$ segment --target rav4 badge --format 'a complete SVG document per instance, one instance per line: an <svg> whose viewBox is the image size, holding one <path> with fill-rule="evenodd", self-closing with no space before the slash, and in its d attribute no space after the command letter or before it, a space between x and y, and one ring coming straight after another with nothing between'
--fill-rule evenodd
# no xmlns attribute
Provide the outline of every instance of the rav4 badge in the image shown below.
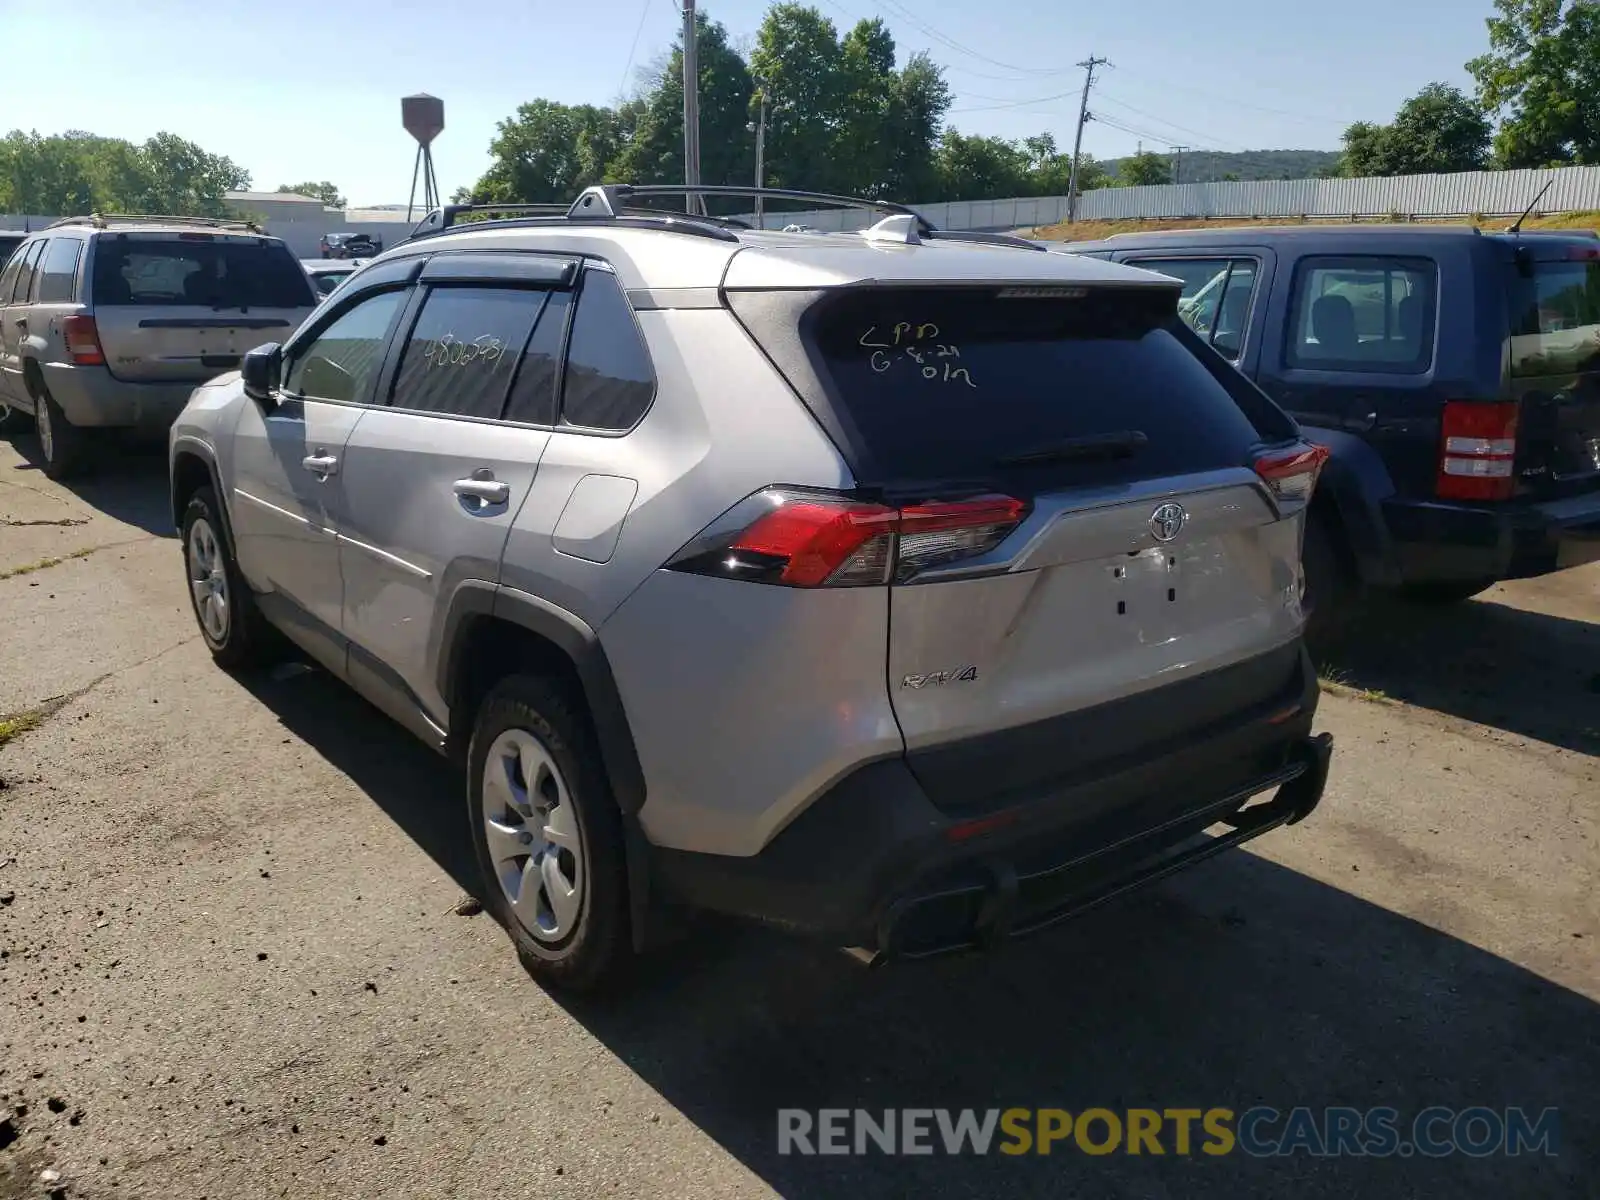
<svg viewBox="0 0 1600 1200"><path fill-rule="evenodd" d="M918 689L930 684L941 685L951 682L961 682L974 681L979 677L976 665L924 674L908 674L903 678L902 687Z"/></svg>

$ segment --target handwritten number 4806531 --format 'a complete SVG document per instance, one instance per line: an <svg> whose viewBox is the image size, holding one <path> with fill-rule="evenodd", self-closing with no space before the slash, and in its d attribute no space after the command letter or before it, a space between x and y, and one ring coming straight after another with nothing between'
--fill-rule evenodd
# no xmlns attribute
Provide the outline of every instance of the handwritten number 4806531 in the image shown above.
<svg viewBox="0 0 1600 1200"><path fill-rule="evenodd" d="M960 381L973 388L977 386L967 369L942 360L961 357L959 347L953 344L937 342L940 332L936 324L928 323L914 325L903 322L895 324L889 332L881 334L876 326L871 327L857 340L861 346L872 350L870 364L874 373L883 374L902 356L915 364L924 380L947 382Z"/></svg>

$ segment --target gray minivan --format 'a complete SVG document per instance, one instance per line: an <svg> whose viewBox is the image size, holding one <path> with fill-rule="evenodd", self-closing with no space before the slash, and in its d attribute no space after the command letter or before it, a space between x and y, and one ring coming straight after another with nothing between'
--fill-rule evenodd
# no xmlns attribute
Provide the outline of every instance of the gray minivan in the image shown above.
<svg viewBox="0 0 1600 1200"><path fill-rule="evenodd" d="M83 464L90 431L137 428L164 430L180 412L195 386L238 367L242 354L256 345L285 338L312 311L318 298L288 246L245 223L185 217L92 216L64 219L29 237L0 270L0 425L9 426L31 413L37 425L45 472L53 478L69 476Z"/></svg>

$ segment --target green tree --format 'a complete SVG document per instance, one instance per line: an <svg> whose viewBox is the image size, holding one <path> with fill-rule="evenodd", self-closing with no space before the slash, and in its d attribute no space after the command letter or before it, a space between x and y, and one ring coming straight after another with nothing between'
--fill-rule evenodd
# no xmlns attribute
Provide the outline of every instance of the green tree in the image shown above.
<svg viewBox="0 0 1600 1200"><path fill-rule="evenodd" d="M328 207L343 209L347 207L347 201L340 193L336 185L328 181L315 183L309 182L292 185L281 185L276 189L278 193L291 193L319 199Z"/></svg>
<svg viewBox="0 0 1600 1200"><path fill-rule="evenodd" d="M1118 171L1118 180L1124 186L1166 185L1171 183L1171 164L1166 156L1152 152L1142 152L1121 161Z"/></svg>
<svg viewBox="0 0 1600 1200"><path fill-rule="evenodd" d="M882 138L889 151L888 171L884 181L885 196L908 201L917 201L932 195L939 185L939 174L934 157L945 115L951 103L950 91L941 68L923 51L911 57L895 78L889 111Z"/></svg>
<svg viewBox="0 0 1600 1200"><path fill-rule="evenodd" d="M771 184L820 191L842 190L855 171L853 165L835 159L836 139L848 82L842 69L843 52L833 23L816 10L793 2L773 5L759 29L749 68L768 93L767 168Z"/></svg>
<svg viewBox="0 0 1600 1200"><path fill-rule="evenodd" d="M471 191L471 199L481 202L514 203L540 203L570 201L581 188L603 181L607 165L619 150L619 122L615 110L587 105L571 106L541 99L521 105L513 117L500 122L491 145L492 165Z"/></svg>
<svg viewBox="0 0 1600 1200"><path fill-rule="evenodd" d="M171 133L161 132L146 141L138 152L146 174L147 190L137 211L181 215L228 216L224 192L249 188L250 174L229 158L208 153L197 145Z"/></svg>
<svg viewBox="0 0 1600 1200"><path fill-rule="evenodd" d="M72 139L58 135L42 137L37 133L14 130L0 144L0 209L23 214L56 216L86 214L93 208L92 187L77 147Z"/></svg>
<svg viewBox="0 0 1600 1200"><path fill-rule="evenodd" d="M1492 126L1477 104L1454 86L1432 82L1402 104L1390 126L1358 121L1346 130L1341 173L1351 177L1462 172L1482 169L1487 165Z"/></svg>
<svg viewBox="0 0 1600 1200"><path fill-rule="evenodd" d="M753 85L747 65L731 45L725 27L697 14L697 35L702 183L746 186L754 183L754 136L747 128ZM682 140L683 60L681 44L674 47L652 86L639 96L623 104L617 114L618 152L609 160L608 177L616 181L639 184L682 183L685 177ZM733 208L748 208L747 202L735 202ZM716 212L717 201L710 201L707 208Z"/></svg>
<svg viewBox="0 0 1600 1200"><path fill-rule="evenodd" d="M953 129L947 129L941 138L935 157L939 178L936 200L971 200L998 199L1024 195L1029 181L1029 161L1027 151L1015 143L996 137L964 135Z"/></svg>
<svg viewBox="0 0 1600 1200"><path fill-rule="evenodd" d="M1485 111L1503 117L1493 145L1498 164L1509 168L1600 163L1600 4L1594 0L1494 0L1498 15L1487 20L1490 50L1465 65L1477 84L1479 102Z"/></svg>

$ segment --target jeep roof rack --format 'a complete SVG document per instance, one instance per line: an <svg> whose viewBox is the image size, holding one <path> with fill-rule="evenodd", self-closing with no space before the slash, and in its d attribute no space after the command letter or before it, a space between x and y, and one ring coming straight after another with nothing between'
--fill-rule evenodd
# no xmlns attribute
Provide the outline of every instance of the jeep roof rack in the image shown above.
<svg viewBox="0 0 1600 1200"><path fill-rule="evenodd" d="M1040 251L1044 247L1010 234L939 230L914 209L898 202L794 189L725 185L660 184L656 185L605 184L588 187L571 203L446 205L429 213L412 231L411 238L434 235L454 226L464 213L507 213L517 225L542 225L560 222L620 224L631 227L660 228L723 240L738 240L734 230L748 230L752 227L742 219L698 213L665 211L626 201L664 196L701 197L707 196L793 200L882 213L885 219L868 231L878 240L919 241L925 239L971 242Z"/></svg>
<svg viewBox="0 0 1600 1200"><path fill-rule="evenodd" d="M68 226L88 226L98 229L106 229L110 223L140 223L190 225L214 228L246 231L259 234L264 232L254 221L246 219L216 218L174 215L146 214L93 213L88 215L63 218L52 223L49 228Z"/></svg>

